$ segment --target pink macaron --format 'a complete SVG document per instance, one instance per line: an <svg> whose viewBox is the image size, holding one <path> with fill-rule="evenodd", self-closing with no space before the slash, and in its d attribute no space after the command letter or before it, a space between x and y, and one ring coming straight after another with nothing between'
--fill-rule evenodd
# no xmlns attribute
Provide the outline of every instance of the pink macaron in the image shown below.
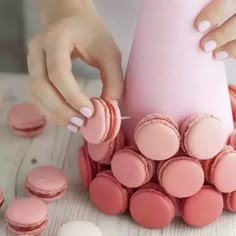
<svg viewBox="0 0 236 236"><path fill-rule="evenodd" d="M176 202L174 198L165 193L163 189L159 185L155 183L148 183L138 190L133 194L130 200L130 211L131 215L135 222L144 227L156 229L157 228L162 228L168 225L172 221L175 216L176 210Z"/></svg>
<svg viewBox="0 0 236 236"><path fill-rule="evenodd" d="M0 208L2 206L4 202L4 197L3 192L0 188Z"/></svg>
<svg viewBox="0 0 236 236"><path fill-rule="evenodd" d="M226 193L223 195L224 199L224 209L232 212L236 213L236 191L230 193Z"/></svg>
<svg viewBox="0 0 236 236"><path fill-rule="evenodd" d="M236 151L230 146L225 146L225 148L214 158L213 159L202 162L202 164L207 182L215 186L220 192L224 193L228 193L232 192L236 190Z"/></svg>
<svg viewBox="0 0 236 236"><path fill-rule="evenodd" d="M226 133L222 122L214 116L203 113L198 113L190 116L182 123L181 128L182 144L182 148L188 155L196 158L202 160L211 159L221 151L225 144L227 140Z"/></svg>
<svg viewBox="0 0 236 236"><path fill-rule="evenodd" d="M108 168L104 165L97 163L91 159L88 153L88 149L86 143L84 146L80 148L78 156L78 164L79 172L82 183L84 187L89 188L90 184L95 177L97 173L101 172L106 169Z"/></svg>
<svg viewBox="0 0 236 236"><path fill-rule="evenodd" d="M92 98L91 101L93 104L94 108L94 112L93 116L89 119L87 121L83 127L81 127L81 132L83 136L88 143L98 144L99 143L108 143L112 141L118 134L120 129L121 123L121 116L117 101L109 99L103 98L105 99L97 98Z"/></svg>
<svg viewBox="0 0 236 236"><path fill-rule="evenodd" d="M65 193L68 186L67 179L61 170L57 169L56 167L48 166L42 166L34 169L28 174L25 180L24 187L26 192L29 196L38 198L43 200L46 202L52 202L57 200L61 198Z"/></svg>
<svg viewBox="0 0 236 236"><path fill-rule="evenodd" d="M128 209L130 196L132 195L133 191L132 189L129 189L123 186L116 180L111 171L108 170L97 174L96 178L91 182L89 191L91 199L96 208L105 214L111 215L115 215L120 214L124 212Z"/></svg>
<svg viewBox="0 0 236 236"><path fill-rule="evenodd" d="M159 163L157 171L158 179L160 184L165 190L169 194L175 197L179 198L183 198L191 196L198 192L204 184L204 173L200 163L195 159L190 157L184 156L179 156Z"/></svg>
<svg viewBox="0 0 236 236"><path fill-rule="evenodd" d="M165 115L157 114L150 114L141 120L136 127L134 136L136 144L143 155L153 160L157 160L159 161L168 159L177 153L179 149L180 145L180 136L177 123L169 117Z"/></svg>
<svg viewBox="0 0 236 236"><path fill-rule="evenodd" d="M46 119L45 115L41 113L39 109L37 107L30 103L22 103L16 105L12 107L8 114L7 121L9 126L14 134L19 136L28 137L34 137L40 134L43 130L46 125Z"/></svg>
<svg viewBox="0 0 236 236"><path fill-rule="evenodd" d="M193 196L185 199L182 199L180 205L180 210L183 220L188 224L192 226L199 227L207 226L208 225L214 222L221 214L223 210L223 195L211 186L207 185L205 185L200 191Z"/></svg>
<svg viewBox="0 0 236 236"><path fill-rule="evenodd" d="M112 157L113 157L114 153L118 151L124 147L125 143L125 139L124 134L122 130L121 129L118 135L115 139L108 143L93 144L87 143L88 151L89 154L92 160L93 160L100 163L110 165Z"/></svg>
<svg viewBox="0 0 236 236"><path fill-rule="evenodd" d="M135 149L127 148L127 147L115 153L112 160L111 164L111 168L114 175L119 182L125 186L131 188L136 188L141 186L147 183L151 180L155 173L156 169L156 165L154 161L145 157L140 153L139 152L134 150Z"/></svg>
<svg viewBox="0 0 236 236"><path fill-rule="evenodd" d="M46 227L48 222L48 211L47 207L45 203L39 199L35 198L22 198L24 199L19 199L13 202L8 206L6 211L5 214L5 218L7 222L8 228L9 230L18 235L40 235Z"/></svg>

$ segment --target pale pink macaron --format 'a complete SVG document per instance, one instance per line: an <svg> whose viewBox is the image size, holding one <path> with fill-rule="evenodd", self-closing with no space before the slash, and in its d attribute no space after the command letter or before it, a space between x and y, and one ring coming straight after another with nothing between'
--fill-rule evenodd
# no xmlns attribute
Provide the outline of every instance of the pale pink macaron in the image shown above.
<svg viewBox="0 0 236 236"><path fill-rule="evenodd" d="M89 191L91 199L96 208L105 214L111 215L115 215L120 214L124 212L128 209L130 196L132 195L133 191L132 189L129 189L123 186L116 180L111 171L107 170L98 174L97 175L95 179L91 182Z"/></svg>
<svg viewBox="0 0 236 236"><path fill-rule="evenodd" d="M117 101L109 99L103 98L105 99L97 98L92 98L91 101L93 103L94 109L94 113L92 117L87 120L83 127L81 127L81 132L85 140L89 143L97 144L100 143L108 143L112 141L118 134L120 129L121 123L121 116Z"/></svg>
<svg viewBox="0 0 236 236"><path fill-rule="evenodd" d="M40 235L46 227L48 222L48 211L47 206L42 200L35 198L22 198L24 199L19 199L13 202L8 206L6 211L5 214L5 218L7 222L8 228L9 230L18 235Z"/></svg>
<svg viewBox="0 0 236 236"><path fill-rule="evenodd" d="M184 156L179 156L159 163L157 171L158 179L160 184L165 190L169 194L175 197L179 198L183 198L191 196L198 192L202 187L204 183L204 173L200 163L195 159L190 157Z"/></svg>
<svg viewBox="0 0 236 236"><path fill-rule="evenodd" d="M229 193L227 193L223 194L224 200L224 209L232 212L236 213L236 191Z"/></svg>
<svg viewBox="0 0 236 236"><path fill-rule="evenodd" d="M181 142L182 148L186 154L201 160L211 159L220 152L226 143L227 139L225 129L222 122L217 118L211 115L203 113L197 113L190 116L182 123L181 128L182 144Z"/></svg>
<svg viewBox="0 0 236 236"><path fill-rule="evenodd" d="M143 155L151 159L160 161L168 159L177 153L179 149L180 145L180 135L178 130L178 126L176 122L168 116L160 114L150 114L141 120L136 127L134 136L136 144Z"/></svg>
<svg viewBox="0 0 236 236"><path fill-rule="evenodd" d="M180 210L183 220L188 224L195 227L201 227L206 226L214 222L221 214L223 210L223 197L221 193L217 191L214 187L207 185L205 185L200 191L193 196L185 199L182 199L180 205Z"/></svg>
<svg viewBox="0 0 236 236"><path fill-rule="evenodd" d="M110 165L112 157L113 157L114 153L118 151L124 147L125 145L125 139L124 134L122 130L121 129L117 137L110 142L108 143L93 144L87 143L88 150L89 156L90 154L91 159L97 162Z"/></svg>
<svg viewBox="0 0 236 236"><path fill-rule="evenodd" d="M141 186L147 183L151 180L155 173L156 169L156 165L154 161L145 157L140 153L139 152L134 150L134 147L133 149L125 147L125 148L115 153L112 160L111 164L111 168L114 175L119 182L125 186L131 188L136 188Z"/></svg>
<svg viewBox="0 0 236 236"><path fill-rule="evenodd" d="M63 197L66 191L68 186L67 179L63 172L57 168L56 167L48 166L41 166L31 170L31 171L27 176L25 180L24 187L26 192L29 196L38 198L43 200L46 202L52 202L57 200Z"/></svg>
<svg viewBox="0 0 236 236"><path fill-rule="evenodd" d="M89 155L87 145L85 144L84 146L79 149L78 159L78 163L79 173L82 183L84 187L89 188L90 184L95 177L97 173L101 172L107 168L106 166L98 163L92 160Z"/></svg>
<svg viewBox="0 0 236 236"><path fill-rule="evenodd" d="M230 146L225 146L225 148L213 159L205 161L202 162L202 164L207 182L215 186L220 192L224 193L228 193L232 192L236 190L236 151Z"/></svg>
<svg viewBox="0 0 236 236"><path fill-rule="evenodd" d="M46 125L46 118L44 114L40 112L40 111L37 107L30 103L19 103L21 104L17 104L12 107L8 114L7 121L9 126L14 134L19 136L28 137L34 137L40 134L43 130Z"/></svg>
<svg viewBox="0 0 236 236"><path fill-rule="evenodd" d="M3 192L0 188L0 208L2 206L4 202L4 197Z"/></svg>
<svg viewBox="0 0 236 236"><path fill-rule="evenodd" d="M176 202L174 198L165 193L163 189L159 185L155 183L148 183L138 190L133 194L130 200L130 211L131 215L135 222L144 227L149 228L162 228L166 226L174 219L176 211Z"/></svg>

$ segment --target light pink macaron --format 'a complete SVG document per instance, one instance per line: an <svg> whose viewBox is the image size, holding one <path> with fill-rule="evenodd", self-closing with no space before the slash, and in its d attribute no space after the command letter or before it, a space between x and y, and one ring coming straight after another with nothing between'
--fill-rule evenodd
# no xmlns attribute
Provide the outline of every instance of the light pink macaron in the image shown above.
<svg viewBox="0 0 236 236"><path fill-rule="evenodd" d="M95 179L91 182L89 190L91 199L96 208L105 214L110 215L115 215L120 214L124 212L128 209L130 196L132 195L133 191L132 189L129 189L123 186L116 180L111 171L107 170L98 174L97 175Z"/></svg>
<svg viewBox="0 0 236 236"><path fill-rule="evenodd" d="M229 193L227 193L223 194L224 200L224 209L232 212L236 213L236 191Z"/></svg>
<svg viewBox="0 0 236 236"><path fill-rule="evenodd" d="M159 161L168 159L177 153L179 149L180 145L180 135L178 130L178 126L176 122L168 116L160 114L150 114L141 120L136 127L134 136L136 144L143 155L153 160L157 160Z"/></svg>
<svg viewBox="0 0 236 236"><path fill-rule="evenodd" d="M8 228L9 230L18 235L40 235L46 227L48 222L48 211L47 207L45 203L39 199L35 198L22 198L24 199L19 199L13 202L8 206L6 211L5 214L5 218L7 222Z"/></svg>
<svg viewBox="0 0 236 236"><path fill-rule="evenodd" d="M208 225L214 222L221 214L223 210L223 195L211 186L207 185L205 185L200 191L193 196L185 199L182 199L180 205L180 210L183 220L188 224L192 226L199 227L207 226Z"/></svg>
<svg viewBox="0 0 236 236"><path fill-rule="evenodd" d="M159 163L157 171L158 179L160 184L165 190L169 194L175 197L179 198L183 198L191 196L197 193L202 187L204 183L204 173L200 163L195 159L190 157L184 156L179 156Z"/></svg>
<svg viewBox="0 0 236 236"><path fill-rule="evenodd" d="M34 169L28 174L25 180L24 187L26 192L28 196L35 197L43 200L46 202L52 202L57 200L63 197L65 193L68 186L67 179L65 175L64 175L62 171L55 167L49 166L42 166Z"/></svg>
<svg viewBox="0 0 236 236"><path fill-rule="evenodd" d="M114 153L118 151L124 147L125 145L125 139L124 134L122 130L121 129L117 137L110 142L108 143L93 144L87 143L88 151L89 154L92 160L93 160L100 163L110 165L112 157L113 157Z"/></svg>
<svg viewBox="0 0 236 236"><path fill-rule="evenodd" d="M155 173L156 169L156 165L154 161L145 157L140 153L133 148L127 148L127 147L115 153L111 163L111 168L114 175L119 182L125 186L131 188L136 188L141 186L147 183L151 180Z"/></svg>
<svg viewBox="0 0 236 236"><path fill-rule="evenodd" d="M148 183L134 193L131 198L130 203L130 211L131 215L135 222L144 227L149 228L157 229L158 228L162 228L168 225L172 221L175 216L176 210L176 202L174 198L165 193L163 189L159 185L155 183Z"/></svg>
<svg viewBox="0 0 236 236"><path fill-rule="evenodd" d="M0 188L0 208L2 206L4 202L4 197L3 192Z"/></svg>
<svg viewBox="0 0 236 236"><path fill-rule="evenodd" d="M236 151L230 146L225 146L225 148L214 158L210 160L204 161L203 160L202 164L207 182L215 186L220 192L224 193L228 193L232 192L236 190Z"/></svg>
<svg viewBox="0 0 236 236"><path fill-rule="evenodd" d="M223 125L221 121L217 118L211 115L203 113L198 113L190 116L182 123L181 128L182 144L182 148L188 155L196 158L202 160L211 159L221 151L227 141L226 133Z"/></svg>

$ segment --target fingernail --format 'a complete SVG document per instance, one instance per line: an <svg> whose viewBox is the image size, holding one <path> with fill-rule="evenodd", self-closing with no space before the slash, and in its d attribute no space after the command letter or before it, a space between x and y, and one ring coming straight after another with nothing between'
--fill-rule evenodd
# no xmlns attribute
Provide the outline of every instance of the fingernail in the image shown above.
<svg viewBox="0 0 236 236"><path fill-rule="evenodd" d="M225 51L219 51L221 52L217 52L215 56L215 57L217 60L221 60L221 61L226 59L229 58L229 54Z"/></svg>
<svg viewBox="0 0 236 236"><path fill-rule="evenodd" d="M198 24L198 28L199 32L203 33L204 32L210 28L211 27L211 23L208 21L203 21Z"/></svg>
<svg viewBox="0 0 236 236"><path fill-rule="evenodd" d="M92 116L92 112L89 108L85 107L84 107L80 109L80 113L86 117L86 118L90 118Z"/></svg>
<svg viewBox="0 0 236 236"><path fill-rule="evenodd" d="M77 133L78 129L75 125L69 124L67 127L67 129L71 131L73 133Z"/></svg>
<svg viewBox="0 0 236 236"><path fill-rule="evenodd" d="M76 117L72 117L70 121L73 125L80 127L83 126L84 121L80 118Z"/></svg>
<svg viewBox="0 0 236 236"><path fill-rule="evenodd" d="M212 41L208 41L204 44L204 48L205 52L211 52L217 47L217 43L215 41L211 40Z"/></svg>

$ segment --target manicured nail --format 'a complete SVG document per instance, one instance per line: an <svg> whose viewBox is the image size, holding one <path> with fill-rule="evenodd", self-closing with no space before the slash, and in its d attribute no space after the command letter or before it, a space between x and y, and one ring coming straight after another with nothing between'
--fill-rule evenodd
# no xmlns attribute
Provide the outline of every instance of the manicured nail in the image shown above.
<svg viewBox="0 0 236 236"><path fill-rule="evenodd" d="M73 133L77 133L78 129L75 125L69 124L67 127L67 129L71 131Z"/></svg>
<svg viewBox="0 0 236 236"><path fill-rule="evenodd" d="M89 108L85 107L84 107L80 109L80 113L86 117L86 118L90 118L92 116L92 112Z"/></svg>
<svg viewBox="0 0 236 236"><path fill-rule="evenodd" d="M211 23L208 21L203 21L198 24L198 28L199 32L203 33L204 32L210 28L211 27Z"/></svg>
<svg viewBox="0 0 236 236"><path fill-rule="evenodd" d="M225 51L219 51L221 52L217 52L215 56L216 59L221 61L226 59L229 58L229 54Z"/></svg>
<svg viewBox="0 0 236 236"><path fill-rule="evenodd" d="M72 117L70 121L73 125L80 127L83 126L84 121L80 118L76 117Z"/></svg>
<svg viewBox="0 0 236 236"><path fill-rule="evenodd" d="M208 41L204 44L204 48L205 52L211 52L217 47L217 43L215 41L211 40L212 41Z"/></svg>

